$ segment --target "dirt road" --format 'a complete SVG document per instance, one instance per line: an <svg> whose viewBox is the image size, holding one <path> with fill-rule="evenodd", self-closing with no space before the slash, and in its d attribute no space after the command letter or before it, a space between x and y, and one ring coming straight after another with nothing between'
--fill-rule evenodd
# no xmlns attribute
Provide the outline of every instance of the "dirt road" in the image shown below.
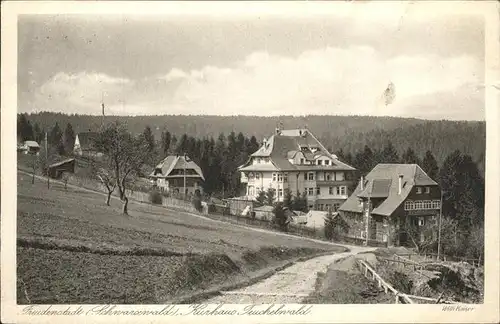
<svg viewBox="0 0 500 324"><path fill-rule="evenodd" d="M333 262L358 253L374 250L374 248L368 247L363 247L349 246L350 251L348 252L318 257L304 262L297 263L256 284L240 289L224 292L219 296L204 301L204 303L213 304L226 303L230 304L232 303L236 304L241 303L250 304L295 303L301 303L304 298L314 291L318 271L319 272L326 272L328 266Z"/></svg>

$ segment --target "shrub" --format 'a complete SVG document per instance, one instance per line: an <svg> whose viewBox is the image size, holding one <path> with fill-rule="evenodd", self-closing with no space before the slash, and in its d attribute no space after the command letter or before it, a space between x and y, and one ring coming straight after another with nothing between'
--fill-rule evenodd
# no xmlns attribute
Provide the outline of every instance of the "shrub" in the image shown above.
<svg viewBox="0 0 500 324"><path fill-rule="evenodd" d="M201 212L203 209L202 202L202 198L200 193L198 189L193 196L192 201L194 208L199 212Z"/></svg>
<svg viewBox="0 0 500 324"><path fill-rule="evenodd" d="M215 204L211 203L212 204L208 204L208 212L211 213L215 213L217 210Z"/></svg>
<svg viewBox="0 0 500 324"><path fill-rule="evenodd" d="M282 231L286 231L288 226L288 221L286 213L282 202L278 202L275 206L273 211L274 215L273 223Z"/></svg>
<svg viewBox="0 0 500 324"><path fill-rule="evenodd" d="M162 197L161 193L157 190L152 190L150 193L150 202L154 204L162 204Z"/></svg>

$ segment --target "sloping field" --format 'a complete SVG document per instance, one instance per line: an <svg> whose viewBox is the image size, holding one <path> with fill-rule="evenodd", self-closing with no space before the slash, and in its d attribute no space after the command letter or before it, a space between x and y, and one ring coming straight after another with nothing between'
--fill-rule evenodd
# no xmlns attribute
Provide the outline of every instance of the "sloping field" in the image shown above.
<svg viewBox="0 0 500 324"><path fill-rule="evenodd" d="M264 269L277 266L295 258L327 251L340 252L346 249L329 244L253 230L207 219L203 217L150 205L130 202L129 207L130 216L121 215L121 201L112 198L111 206L105 206L105 195L69 187L65 190L62 184L52 183L49 190L45 181L38 179L31 185L31 176L18 173L18 226L18 303L160 303L219 285L243 280Z"/></svg>

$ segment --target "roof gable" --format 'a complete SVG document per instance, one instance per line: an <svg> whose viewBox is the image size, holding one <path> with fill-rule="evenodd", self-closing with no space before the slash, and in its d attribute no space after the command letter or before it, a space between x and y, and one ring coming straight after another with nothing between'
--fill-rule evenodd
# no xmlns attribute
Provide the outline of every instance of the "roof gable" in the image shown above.
<svg viewBox="0 0 500 324"><path fill-rule="evenodd" d="M361 212L362 210L358 198L386 198L380 205L373 209L372 213L375 214L389 216L395 211L407 197L411 190L416 185L437 185L417 164L378 164L365 178L363 189L362 190L359 182L353 194L341 205L339 209L345 211ZM399 194L399 177L402 176L401 191Z"/></svg>
<svg viewBox="0 0 500 324"><path fill-rule="evenodd" d="M330 153L308 129L294 129L290 130L282 130L272 136L255 152L250 157L270 157L272 163L280 170L295 170L302 166L292 164L289 160L293 158L300 152L306 160L313 161L320 156L324 156L332 159L332 165L338 169L350 170L354 170L354 168L338 160L336 156ZM250 160L240 168L248 168L251 162ZM308 149L312 147L317 149L313 152Z"/></svg>
<svg viewBox="0 0 500 324"><path fill-rule="evenodd" d="M155 176L155 170L160 169L162 176L168 176L173 170L178 169L192 169L205 181L201 168L193 161L188 158L187 157L187 161L184 156L178 156L170 155L161 161L155 168L151 176Z"/></svg>

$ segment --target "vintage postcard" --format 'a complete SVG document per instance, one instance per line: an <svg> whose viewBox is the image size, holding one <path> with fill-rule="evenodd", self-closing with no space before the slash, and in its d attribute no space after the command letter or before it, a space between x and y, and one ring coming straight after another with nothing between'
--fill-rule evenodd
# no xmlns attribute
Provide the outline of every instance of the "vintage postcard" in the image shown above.
<svg viewBox="0 0 500 324"><path fill-rule="evenodd" d="M390 323L499 323L499 53L499 4L493 1L456 2L406 1L263 2L6 2L2 2L1 199L1 321L7 323L196 323Z"/></svg>

